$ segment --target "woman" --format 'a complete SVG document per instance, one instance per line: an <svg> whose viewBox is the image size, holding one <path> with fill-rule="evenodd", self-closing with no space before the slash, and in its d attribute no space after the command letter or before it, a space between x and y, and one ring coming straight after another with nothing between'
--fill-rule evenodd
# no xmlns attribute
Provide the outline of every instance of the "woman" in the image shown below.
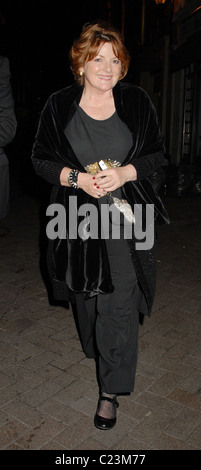
<svg viewBox="0 0 201 470"><path fill-rule="evenodd" d="M116 214L109 217L108 231L105 236L106 219L102 218L102 206L106 206L110 215L109 204L113 196L117 197L117 207L122 198L128 202L132 209L135 203L145 208L147 204L154 204L154 219L160 223L169 221L160 199L154 192L147 178L165 163L163 143L154 108L147 94L139 87L119 81L126 76L129 64L129 55L123 44L119 33L110 25L100 22L85 25L79 39L74 42L70 52L71 67L76 83L52 95L48 100L42 114L33 150L32 160L36 172L53 185L51 202L60 206L50 206L56 209L64 207L66 211L66 225L60 232L66 234L56 238L50 234L48 260L49 271L53 286L55 299L68 299L76 305L79 330L83 349L87 357L94 357L97 362L100 395L94 420L95 426L101 429L111 429L116 423L117 394L133 392L137 357L137 353L139 313L150 315L154 298L156 262L153 243L148 249L136 250L135 233L126 238L124 232L125 212L118 218L118 210L115 205ZM90 228L94 221L91 210L93 205L98 214L98 223L97 236L93 237ZM112 163L109 168L92 171L101 160ZM86 216L83 220L83 208L86 208ZM118 226L119 232L117 237L115 230ZM129 222L133 227L133 219Z"/></svg>

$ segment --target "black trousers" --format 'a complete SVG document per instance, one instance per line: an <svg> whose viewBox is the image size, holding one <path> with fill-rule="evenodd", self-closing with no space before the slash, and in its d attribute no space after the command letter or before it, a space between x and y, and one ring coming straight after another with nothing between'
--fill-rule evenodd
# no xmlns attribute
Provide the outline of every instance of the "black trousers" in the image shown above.
<svg viewBox="0 0 201 470"><path fill-rule="evenodd" d="M133 391L134 385L138 351L139 301L139 288L137 278L129 252L127 241L123 239L111 239L106 241L112 279L114 287L114 292L107 294L101 294L84 301L84 294L76 294L77 319L81 342L84 351L87 357L92 357L96 358L98 365L98 378L101 391L108 393L128 393Z"/></svg>

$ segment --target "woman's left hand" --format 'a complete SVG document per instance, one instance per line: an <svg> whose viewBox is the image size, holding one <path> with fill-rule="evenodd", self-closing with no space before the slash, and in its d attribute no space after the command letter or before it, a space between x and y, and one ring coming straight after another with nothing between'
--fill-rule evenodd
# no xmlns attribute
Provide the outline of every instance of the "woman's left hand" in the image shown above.
<svg viewBox="0 0 201 470"><path fill-rule="evenodd" d="M137 179L137 173L135 168L132 164L128 164L128 165L122 167L118 167L105 170L98 172L95 176L94 181L96 184L96 188L99 189L102 195L106 194L107 192L111 192L118 188L122 186L127 182L129 181L133 181Z"/></svg>

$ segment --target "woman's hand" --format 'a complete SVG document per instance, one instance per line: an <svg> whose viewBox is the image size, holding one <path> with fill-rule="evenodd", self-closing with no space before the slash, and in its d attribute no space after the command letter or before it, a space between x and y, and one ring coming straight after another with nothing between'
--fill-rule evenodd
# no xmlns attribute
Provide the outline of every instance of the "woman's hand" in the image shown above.
<svg viewBox="0 0 201 470"><path fill-rule="evenodd" d="M133 181L137 179L137 174L136 170L134 166L130 164L127 165L122 167L118 167L105 170L99 172L95 175L94 184L95 182L97 188L101 194L102 196L108 192L111 192L118 188L122 186L127 182L129 181Z"/></svg>
<svg viewBox="0 0 201 470"><path fill-rule="evenodd" d="M84 191L91 196L95 198L99 198L104 195L102 194L104 193L101 194L100 190L97 184L93 175L86 173L81 173L81 171L78 175L78 188L80 188Z"/></svg>
<svg viewBox="0 0 201 470"><path fill-rule="evenodd" d="M77 179L78 184L78 188L80 188L84 191L91 196L95 198L100 198L101 196L99 188L97 188L97 184L93 176L87 173L78 172L78 181ZM60 182L62 186L66 186L68 187L70 186L68 182L68 177L71 170L68 167L64 167L61 172L60 175Z"/></svg>
<svg viewBox="0 0 201 470"><path fill-rule="evenodd" d="M131 164L130 164L123 167L119 167L105 170L99 172L94 176L88 173L79 172L78 177L78 188L80 188L92 197L97 198L104 196L107 192L111 192L118 188L122 186L127 182L137 179L137 173L135 167ZM60 179L61 185L69 186L68 181L68 177L70 169L65 167L61 172Z"/></svg>

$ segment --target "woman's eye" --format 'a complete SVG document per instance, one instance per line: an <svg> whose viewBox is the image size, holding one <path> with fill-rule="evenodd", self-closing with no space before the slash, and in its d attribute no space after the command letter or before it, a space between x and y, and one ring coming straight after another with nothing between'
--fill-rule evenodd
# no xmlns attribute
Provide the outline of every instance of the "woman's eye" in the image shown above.
<svg viewBox="0 0 201 470"><path fill-rule="evenodd" d="M101 58L95 58L94 61L99 62L101 61Z"/></svg>
<svg viewBox="0 0 201 470"><path fill-rule="evenodd" d="M117 59L115 59L112 61L116 64L119 64L121 62Z"/></svg>

